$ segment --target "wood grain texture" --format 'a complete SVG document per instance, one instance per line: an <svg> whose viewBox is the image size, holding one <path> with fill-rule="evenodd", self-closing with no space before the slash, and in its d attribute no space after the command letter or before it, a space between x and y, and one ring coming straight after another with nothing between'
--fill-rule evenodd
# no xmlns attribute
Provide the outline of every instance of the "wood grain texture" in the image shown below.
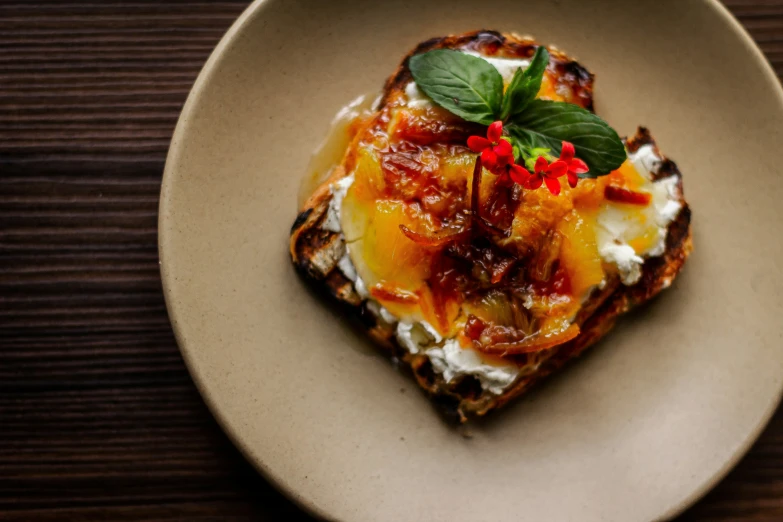
<svg viewBox="0 0 783 522"><path fill-rule="evenodd" d="M85 2L0 2L0 520L291 520L303 516L248 465L215 424L191 382L175 344L162 297L156 245L157 204L164 159L176 119L192 83L212 48L247 3L236 1L133 1ZM684 521L783 521L783 414L779 411L749 454L718 487L680 519ZM783 0L733 0L726 3L759 43L779 75L783 72Z"/></svg>

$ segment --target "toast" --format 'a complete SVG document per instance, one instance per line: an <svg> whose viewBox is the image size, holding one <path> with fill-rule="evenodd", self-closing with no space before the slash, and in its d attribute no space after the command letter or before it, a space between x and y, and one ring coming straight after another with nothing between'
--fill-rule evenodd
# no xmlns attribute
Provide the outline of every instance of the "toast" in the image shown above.
<svg viewBox="0 0 783 522"><path fill-rule="evenodd" d="M609 331L619 315L648 300L670 285L682 267L692 248L690 228L690 210L682 195L682 177L676 165L661 154L648 130L640 127L636 135L624 141L629 155L645 152L652 182L666 181L677 200L677 213L667 225L663 251L645 258L634 284L624 284L619 274L610 274L592 290L572 321L580 330L576 337L534 353L507 355L504 359L520 368L513 381L496 390L474 375L450 375L432 357L400 340L398 319L372 298L350 262L346 263L346 239L339 227L330 222L337 197L335 189L355 165L356 159L347 154L342 163L303 205L291 229L290 252L295 268L313 287L320 290L341 306L385 353L408 369L445 416L459 422L484 415L518 396L577 356ZM432 39L422 43L409 53L385 84L375 119L410 95L409 87L412 77L407 65L411 56L430 50L443 48L466 50L488 56L530 58L538 46L533 40L489 31L480 31L461 35ZM549 84L561 99L592 111L593 74L560 51L550 49ZM436 130L441 141L458 143L479 132L474 124L448 120ZM416 138L427 144L429 129L417 129ZM443 343L438 333L431 333L431 340Z"/></svg>

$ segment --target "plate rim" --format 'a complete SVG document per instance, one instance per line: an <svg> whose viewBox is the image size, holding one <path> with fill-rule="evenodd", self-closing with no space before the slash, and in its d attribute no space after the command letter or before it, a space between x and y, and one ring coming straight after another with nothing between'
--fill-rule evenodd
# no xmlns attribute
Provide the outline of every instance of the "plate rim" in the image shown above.
<svg viewBox="0 0 783 522"><path fill-rule="evenodd" d="M185 133L189 119L200 99L205 87L215 73L216 65L241 31L258 16L262 16L262 9L272 0L254 0L237 18L226 31L209 56L193 83L179 116L171 139L164 166L158 210L157 241L162 289L165 303L177 346L190 376L207 408L231 442L256 471L280 493L308 514L319 519L332 520L331 515L293 489L285 487L282 480L269 470L261 457L254 455L252 450L214 401L205 384L200 377L180 329L177 308L171 295L171 278L167 266L167 247L169 232L167 226L170 195L174 189L173 172L181 150L178 145ZM776 396L772 397L756 425L717 471L677 504L672 506L660 516L661 521L675 518L693 506L724 479L729 473L746 455L769 424L783 397L783 383ZM783 85L763 52L745 28L720 0L703 0L705 6L718 14L753 57L765 81L774 91L783 108Z"/></svg>

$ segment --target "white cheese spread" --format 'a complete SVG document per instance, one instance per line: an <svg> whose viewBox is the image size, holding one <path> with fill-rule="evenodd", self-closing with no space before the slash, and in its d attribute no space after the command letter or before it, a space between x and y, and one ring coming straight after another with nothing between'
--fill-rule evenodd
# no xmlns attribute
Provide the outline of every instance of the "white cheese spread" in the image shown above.
<svg viewBox="0 0 783 522"><path fill-rule="evenodd" d="M358 274L354 266L346 249L346 251L337 264L338 268L343 274L348 279L352 282L357 293L361 298L365 299L369 297L369 293L364 282ZM379 305L382 310L384 308Z"/></svg>
<svg viewBox="0 0 783 522"><path fill-rule="evenodd" d="M482 388L496 394L500 394L515 381L520 371L518 366L511 364L499 365L487 363L478 352L470 348L463 348L456 339L448 339L442 347L430 348L425 353L429 357L433 367L436 371L443 374L444 379L448 382L459 376L470 375L474 376L480 381Z"/></svg>
<svg viewBox="0 0 783 522"><path fill-rule="evenodd" d="M629 244L615 243L611 238L607 238L599 243L599 253L605 262L615 264L618 270L622 282L627 285L631 285L638 281L641 276L641 269L644 259L638 255ZM599 234L599 237L603 236Z"/></svg>
<svg viewBox="0 0 783 522"><path fill-rule="evenodd" d="M411 108L425 108L434 106L432 100L422 92L413 80L406 85L405 92L408 100L406 105Z"/></svg>
<svg viewBox="0 0 783 522"><path fill-rule="evenodd" d="M510 82L518 68L526 69L530 65L530 61L526 59L498 57L488 57L474 51L461 51L467 54L482 58L495 67L495 69L499 72L505 83Z"/></svg>
<svg viewBox="0 0 783 522"><path fill-rule="evenodd" d="M644 256L658 256L664 252L668 225L678 216L682 207L676 177L665 178L657 181L652 181L652 174L657 173L662 161L655 153L653 145L642 145L636 152L628 154L629 159L639 173L647 181L640 189L651 194L651 204L643 210L637 207L609 202L603 204L597 218L596 237L599 253L605 262L616 266L622 281L625 285L635 284L641 278ZM631 240L650 234L650 224L654 224L654 239L648 248L638 251L629 244Z"/></svg>
<svg viewBox="0 0 783 522"><path fill-rule="evenodd" d="M340 213L343 200L349 188L353 184L355 177L351 174L330 185L330 190L332 197L329 203L326 217L323 222L321 228L336 233L342 233L342 229L340 219Z"/></svg>

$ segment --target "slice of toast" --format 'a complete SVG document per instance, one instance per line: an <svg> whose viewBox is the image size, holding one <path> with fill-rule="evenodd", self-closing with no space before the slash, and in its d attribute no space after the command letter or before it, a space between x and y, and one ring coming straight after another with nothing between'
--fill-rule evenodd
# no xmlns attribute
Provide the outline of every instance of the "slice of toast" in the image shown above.
<svg viewBox="0 0 783 522"><path fill-rule="evenodd" d="M678 215L668 226L664 254L645 259L640 280L631 286L624 286L618 277L609 278L601 290L593 292L574 320L582 329L576 338L537 354L511 356L524 370L501 394L485 390L476 379L469 375L448 380L433 368L431 359L422 353L412 353L397 341L394 319L382 314L376 301L366 299L366 293L357 288L356 278L339 266L346 251L343 235L324 224L328 217L333 185L347 175L345 168L337 167L327 181L305 202L292 228L290 250L294 265L307 281L338 302L385 352L411 370L417 381L447 417L463 422L497 408L523 393L540 380L555 371L599 339L612 328L618 316L638 304L648 300L671 284L691 250L690 211L683 199ZM385 85L379 109L401 97L412 78L406 63L411 56L437 48L449 48L475 51L487 56L530 58L538 45L533 40L487 31L427 40L411 51ZM572 102L592 111L592 74L561 52L552 49L550 64L554 86ZM676 165L661 154L649 132L642 128L625 142L629 153L635 153L641 146L650 145L658 159L651 171L654 180L674 177L680 198L682 194L682 179ZM457 134L474 133L470 123Z"/></svg>

